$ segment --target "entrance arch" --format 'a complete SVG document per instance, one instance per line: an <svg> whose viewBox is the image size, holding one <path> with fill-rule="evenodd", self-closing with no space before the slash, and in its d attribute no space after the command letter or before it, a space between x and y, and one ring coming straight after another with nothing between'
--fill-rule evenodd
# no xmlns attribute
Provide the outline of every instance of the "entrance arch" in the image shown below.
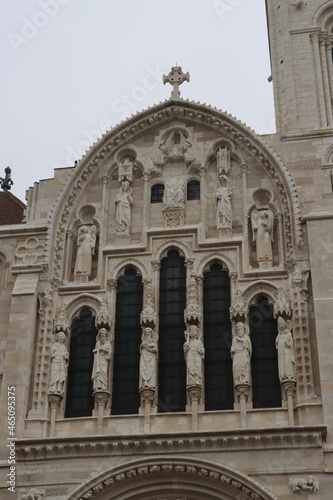
<svg viewBox="0 0 333 500"><path fill-rule="evenodd" d="M158 455L153 457L141 459L124 463L104 472L81 487L71 494L68 500L250 500L279 500L275 496L256 481L244 474L229 467L210 461L186 457L163 457Z"/></svg>

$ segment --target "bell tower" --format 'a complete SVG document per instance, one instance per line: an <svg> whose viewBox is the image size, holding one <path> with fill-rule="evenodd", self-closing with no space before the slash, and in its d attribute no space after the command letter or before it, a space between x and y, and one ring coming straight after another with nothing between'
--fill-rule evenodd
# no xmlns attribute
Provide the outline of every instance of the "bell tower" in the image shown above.
<svg viewBox="0 0 333 500"><path fill-rule="evenodd" d="M321 0L266 0L271 62L277 127L277 132L283 134L294 134L318 131L322 134L324 128L328 133L333 132L333 115L332 111L333 93L333 1Z"/></svg>

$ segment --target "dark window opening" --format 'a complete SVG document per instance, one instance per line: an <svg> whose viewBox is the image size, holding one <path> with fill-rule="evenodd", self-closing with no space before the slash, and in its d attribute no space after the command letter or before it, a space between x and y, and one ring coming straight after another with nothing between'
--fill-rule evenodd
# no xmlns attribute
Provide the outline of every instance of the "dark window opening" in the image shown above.
<svg viewBox="0 0 333 500"><path fill-rule="evenodd" d="M155 184L151 189L151 203L162 203L163 199L164 191L164 185L162 184Z"/></svg>
<svg viewBox="0 0 333 500"><path fill-rule="evenodd" d="M223 269L219 263L214 263L204 275L203 294L204 330L205 360L205 410L220 410L233 409L234 397L232 369L232 362L230 352L232 338L230 316L229 310L230 306L230 281L227 270Z"/></svg>
<svg viewBox="0 0 333 500"><path fill-rule="evenodd" d="M261 296L256 300L256 304L250 307L249 321L250 331L250 336L252 344L252 351L251 366L252 374L253 408L281 407L281 393L280 384L278 376L278 367L277 352L275 344L277 333L277 322L273 316L273 305L269 304L268 300L265 296Z"/></svg>
<svg viewBox="0 0 333 500"><path fill-rule="evenodd" d="M188 182L187 187L187 200L200 200L200 182L195 180Z"/></svg>
<svg viewBox="0 0 333 500"><path fill-rule="evenodd" d="M112 400L112 414L118 415L137 414L140 405L139 388L139 366L141 335L140 315L143 307L143 291L142 280L135 268L129 268L125 272L118 280L117 284L116 307L115 335Z"/></svg>
<svg viewBox="0 0 333 500"><path fill-rule="evenodd" d="M78 318L75 318L72 323L68 377L66 407L65 416L69 418L78 417L91 416L94 404L92 394L93 390L93 386L91 378L93 363L93 350L96 342L97 330L95 323L95 317L89 308L83 308Z"/></svg>
<svg viewBox="0 0 333 500"><path fill-rule="evenodd" d="M185 410L186 400L186 370L183 350L185 325L184 322L184 311L186 304L186 271L184 259L176 250L171 250L166 258L162 259L160 273L160 305L159 328L159 366L158 383L159 391L158 412L176 412Z"/></svg>

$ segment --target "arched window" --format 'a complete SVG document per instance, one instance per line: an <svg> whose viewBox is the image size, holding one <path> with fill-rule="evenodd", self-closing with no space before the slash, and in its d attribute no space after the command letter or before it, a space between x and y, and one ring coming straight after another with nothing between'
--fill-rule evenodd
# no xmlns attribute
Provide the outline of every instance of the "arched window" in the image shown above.
<svg viewBox="0 0 333 500"><path fill-rule="evenodd" d="M141 335L140 315L143 307L143 288L141 276L138 275L136 269L132 267L127 269L123 275L119 278L117 284L116 307L115 334L114 357L112 403L112 414L121 415L137 413L140 405L139 388L139 366Z"/></svg>
<svg viewBox="0 0 333 500"><path fill-rule="evenodd" d="M213 263L208 271L204 273L203 293L204 333L205 357L205 410L211 410L232 409L234 400L232 368L232 362L230 353L231 343L231 326L229 309L230 307L230 281L227 270L223 269L220 263Z"/></svg>
<svg viewBox="0 0 333 500"><path fill-rule="evenodd" d="M159 407L159 412L171 412L184 411L186 403L186 372L183 345L185 341L184 336L185 325L184 324L184 312L186 305L186 273L184 257L180 256L178 250L171 250L166 257L162 259L160 272L159 341L159 368L158 385Z"/></svg>
<svg viewBox="0 0 333 500"><path fill-rule="evenodd" d="M200 182L196 180L191 180L193 181L188 182L187 187L187 200L200 200Z"/></svg>
<svg viewBox="0 0 333 500"><path fill-rule="evenodd" d="M78 317L72 320L69 363L68 374L67 394L65 416L68 417L76 417L91 416L94 404L92 395L93 389L91 377L93 364L93 350L96 342L97 330L95 323L95 318L90 308L83 308Z"/></svg>
<svg viewBox="0 0 333 500"><path fill-rule="evenodd" d="M164 191L164 185L160 183L159 184L155 184L151 189L151 203L162 203L163 199Z"/></svg>
<svg viewBox="0 0 333 500"><path fill-rule="evenodd" d="M264 296L259 296L255 304L250 307L249 323L250 329L250 336L252 344L252 356L251 360L253 399L253 408L281 407L281 393L280 384L278 376L278 369L277 352L275 344L277 333L277 322L273 316L273 305L269 304L268 298Z"/></svg>

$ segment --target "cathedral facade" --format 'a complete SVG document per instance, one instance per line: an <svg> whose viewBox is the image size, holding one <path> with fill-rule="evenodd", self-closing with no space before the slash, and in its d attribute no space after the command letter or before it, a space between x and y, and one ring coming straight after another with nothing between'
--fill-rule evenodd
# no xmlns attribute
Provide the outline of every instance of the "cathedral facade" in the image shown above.
<svg viewBox="0 0 333 500"><path fill-rule="evenodd" d="M330 313L333 305L333 1L311 0L304 2L266 0L277 127L277 134L260 136L229 115L211 107L181 99L179 85L190 77L177 66L163 80L173 88L170 99L134 116L104 135L73 168L56 169L54 179L40 181L28 190L24 223L5 222L0 227L0 309L1 431L4 445L1 449L1 498L28 500L290 500L298 496L330 500L333 477L333 339ZM4 180L0 203L9 201L10 178Z"/></svg>

